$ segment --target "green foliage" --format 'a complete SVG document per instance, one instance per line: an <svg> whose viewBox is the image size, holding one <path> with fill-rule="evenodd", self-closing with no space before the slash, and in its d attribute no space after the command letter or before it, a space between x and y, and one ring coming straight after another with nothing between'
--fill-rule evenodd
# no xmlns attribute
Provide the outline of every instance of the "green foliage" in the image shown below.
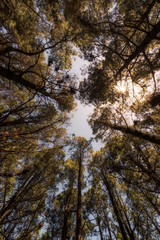
<svg viewBox="0 0 160 240"><path fill-rule="evenodd" d="M128 1L121 0L115 1L98 0L94 1L52 0L9 0L1 0L0 5L1 10L0 17L0 153L0 225L0 239L30 240L69 239L90 239L94 238L115 240L119 239L130 240L158 240L160 235L159 221L160 207L159 191L160 181L159 147L160 143L159 132L160 128L159 87L159 41L160 25L159 7L160 1L155 0L143 1L134 0ZM82 137L68 138L66 128L70 117L69 113L76 107L74 97L77 90L79 99L84 103L94 104L95 109L89 121L96 137L104 141L105 145L100 151L94 152L91 148L91 142ZM86 72L87 76L80 84L78 89L75 77L70 75L69 71L72 67L72 58L77 51L91 64Z"/></svg>

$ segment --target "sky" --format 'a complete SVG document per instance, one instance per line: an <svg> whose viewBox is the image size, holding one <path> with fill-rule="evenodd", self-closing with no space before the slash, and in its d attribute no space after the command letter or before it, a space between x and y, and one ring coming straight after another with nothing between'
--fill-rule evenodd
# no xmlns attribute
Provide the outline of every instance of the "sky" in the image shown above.
<svg viewBox="0 0 160 240"><path fill-rule="evenodd" d="M87 120L89 116L93 111L94 107L90 105L87 105L89 106L80 103L80 101L77 101L77 107L75 112L73 112L73 117L71 120L71 124L68 129L68 133L71 134L75 134L76 136L80 136L84 137L88 140L92 137L93 137L91 128L88 123ZM86 60L81 59L81 58L77 56L73 58L72 64L72 68L71 73L76 74L79 79L79 81L83 80L84 76L82 76L81 71L82 69L87 67L89 64L90 63ZM98 143L94 141L92 144L93 148L95 151L100 149L103 145L102 143L98 142Z"/></svg>

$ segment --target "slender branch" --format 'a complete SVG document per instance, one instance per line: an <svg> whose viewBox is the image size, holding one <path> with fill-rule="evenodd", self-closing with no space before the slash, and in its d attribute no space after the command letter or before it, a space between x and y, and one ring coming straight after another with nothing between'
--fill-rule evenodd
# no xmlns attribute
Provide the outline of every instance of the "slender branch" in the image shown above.
<svg viewBox="0 0 160 240"><path fill-rule="evenodd" d="M0 233L6 240L9 240L8 236L7 238L6 236L1 230Z"/></svg>
<svg viewBox="0 0 160 240"><path fill-rule="evenodd" d="M160 21L155 25L154 25L151 31L147 33L145 38L144 39L141 43L129 57L125 62L121 68L119 69L116 75L116 77L121 74L121 73L124 69L128 67L132 60L136 58L142 51L144 51L147 46L152 40L156 39L157 36L160 31Z"/></svg>

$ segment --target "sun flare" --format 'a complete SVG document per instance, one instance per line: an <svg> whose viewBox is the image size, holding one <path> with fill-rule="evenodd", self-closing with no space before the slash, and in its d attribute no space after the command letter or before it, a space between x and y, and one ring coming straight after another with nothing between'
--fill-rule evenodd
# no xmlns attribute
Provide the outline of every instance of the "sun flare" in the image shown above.
<svg viewBox="0 0 160 240"><path fill-rule="evenodd" d="M126 84L123 80L122 82L118 82L116 88L118 91L118 92L123 93L125 93L127 88Z"/></svg>

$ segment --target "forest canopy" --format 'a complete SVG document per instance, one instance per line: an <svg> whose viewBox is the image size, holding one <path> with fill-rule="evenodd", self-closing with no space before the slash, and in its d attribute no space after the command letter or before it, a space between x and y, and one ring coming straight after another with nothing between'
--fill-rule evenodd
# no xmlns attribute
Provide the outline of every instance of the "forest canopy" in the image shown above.
<svg viewBox="0 0 160 240"><path fill-rule="evenodd" d="M160 238L160 140L160 1L156 0L107 0L53 0L0 0L0 7L0 155L0 240L64 240L71 239L80 240L84 239L119 240L156 240ZM67 129L78 99L84 104L94 105L94 111L88 120L96 140L103 141L103 147L97 152L92 147L92 139L86 139L82 136L68 135ZM85 75L83 81L72 73L72 58L77 55L87 61L89 66L84 69Z"/></svg>

